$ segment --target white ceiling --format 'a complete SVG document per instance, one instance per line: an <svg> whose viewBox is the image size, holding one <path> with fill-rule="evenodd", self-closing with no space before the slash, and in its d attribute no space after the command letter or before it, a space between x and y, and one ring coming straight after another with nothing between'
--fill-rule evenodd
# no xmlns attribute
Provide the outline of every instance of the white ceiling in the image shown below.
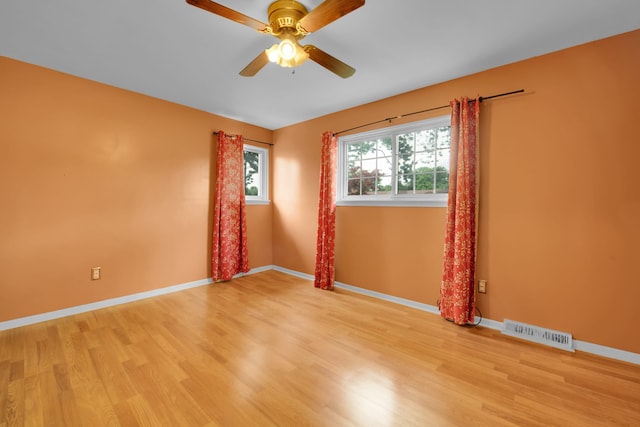
<svg viewBox="0 0 640 427"><path fill-rule="evenodd" d="M253 78L240 77L237 73L264 49L271 46L276 39L178 0L0 0L0 55L35 64L271 129L275 129L354 106L545 53L640 28L640 0L367 0L364 6L305 38L301 44L313 44L357 69L355 75L347 79L340 78L309 60L293 72L270 63ZM218 0L222 4L265 23L270 0ZM310 11L322 0L301 0Z"/></svg>

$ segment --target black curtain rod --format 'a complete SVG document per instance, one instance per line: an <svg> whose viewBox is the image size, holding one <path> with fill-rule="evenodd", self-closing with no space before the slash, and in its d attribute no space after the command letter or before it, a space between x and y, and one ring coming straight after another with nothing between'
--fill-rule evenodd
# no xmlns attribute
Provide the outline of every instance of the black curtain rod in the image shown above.
<svg viewBox="0 0 640 427"><path fill-rule="evenodd" d="M400 115L395 117L391 117L369 123L344 130L334 133L336 135L358 129L380 123L385 122L390 122L395 119L403 118L409 116L442 109L450 107L450 105L444 105L442 106L434 107L427 109L405 114ZM523 93L524 89L512 91L485 97L479 97L480 101L514 94L519 93Z"/></svg>
<svg viewBox="0 0 640 427"><path fill-rule="evenodd" d="M263 144L271 146L275 145L272 143L266 142L243 137L244 140L247 141ZM219 132L215 131L213 133L214 135L218 135ZM238 135L232 134L226 134L229 136L236 136Z"/></svg>

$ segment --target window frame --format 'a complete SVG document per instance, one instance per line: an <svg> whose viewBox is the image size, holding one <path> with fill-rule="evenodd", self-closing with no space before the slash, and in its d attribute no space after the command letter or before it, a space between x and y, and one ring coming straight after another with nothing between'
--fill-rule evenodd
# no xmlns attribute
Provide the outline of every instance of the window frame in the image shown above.
<svg viewBox="0 0 640 427"><path fill-rule="evenodd" d="M270 204L269 195L269 151L268 149L248 144L243 144L243 156L246 151L258 154L258 166L259 170L258 173L260 180L260 184L258 187L258 195L256 196L245 194L245 204ZM243 167L244 176L246 180L246 172Z"/></svg>
<svg viewBox="0 0 640 427"><path fill-rule="evenodd" d="M415 122L382 128L370 131L340 137L338 141L338 160L336 205L341 206L385 206L414 207L447 207L448 193L420 194L394 194L397 190L397 148L396 139L398 135L443 127L451 126L451 115L443 115ZM348 160L347 147L351 144L390 137L392 141L392 193L388 195L348 195Z"/></svg>

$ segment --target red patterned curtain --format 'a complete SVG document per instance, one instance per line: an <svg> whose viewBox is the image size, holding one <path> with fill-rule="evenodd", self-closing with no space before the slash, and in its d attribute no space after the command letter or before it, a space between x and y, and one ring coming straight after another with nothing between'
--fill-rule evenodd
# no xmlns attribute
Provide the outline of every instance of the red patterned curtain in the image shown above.
<svg viewBox="0 0 640 427"><path fill-rule="evenodd" d="M442 317L461 325L474 323L475 301L475 275L478 205L478 129L480 98L473 100L464 97L461 101L452 100L451 133L450 172L446 230L442 279L439 304Z"/></svg>
<svg viewBox="0 0 640 427"><path fill-rule="evenodd" d="M325 132L322 136L321 171L320 176L320 189L318 219L317 248L314 287L331 290L334 286L334 261L335 239L335 222L336 200L337 137L331 132Z"/></svg>
<svg viewBox="0 0 640 427"><path fill-rule="evenodd" d="M244 172L243 139L242 135L230 136L221 131L218 134L217 157L217 170L213 228L212 259L212 277L214 281L224 281L231 280L235 274L249 271L248 260L244 182Z"/></svg>

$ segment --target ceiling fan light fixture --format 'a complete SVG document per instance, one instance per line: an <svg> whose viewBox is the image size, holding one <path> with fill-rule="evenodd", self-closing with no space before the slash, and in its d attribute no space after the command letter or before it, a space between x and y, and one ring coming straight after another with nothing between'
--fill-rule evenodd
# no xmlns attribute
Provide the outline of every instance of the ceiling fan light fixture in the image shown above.
<svg viewBox="0 0 640 427"><path fill-rule="evenodd" d="M265 51L269 61L273 63L276 63L282 67L291 68L298 66L305 62L309 58L308 54L297 42L285 39L278 44L275 44Z"/></svg>
<svg viewBox="0 0 640 427"><path fill-rule="evenodd" d="M286 61L289 61L295 58L297 52L296 44L291 40L287 39L283 39L278 46L278 51L281 58Z"/></svg>
<svg viewBox="0 0 640 427"><path fill-rule="evenodd" d="M275 44L270 47L270 48L265 50L265 51L270 62L274 63L278 63L279 59L280 59L280 55L278 51L279 45Z"/></svg>
<svg viewBox="0 0 640 427"><path fill-rule="evenodd" d="M293 65L290 66L293 67L298 66L302 64L309 58L309 54L299 45L297 45L296 56L292 59Z"/></svg>

